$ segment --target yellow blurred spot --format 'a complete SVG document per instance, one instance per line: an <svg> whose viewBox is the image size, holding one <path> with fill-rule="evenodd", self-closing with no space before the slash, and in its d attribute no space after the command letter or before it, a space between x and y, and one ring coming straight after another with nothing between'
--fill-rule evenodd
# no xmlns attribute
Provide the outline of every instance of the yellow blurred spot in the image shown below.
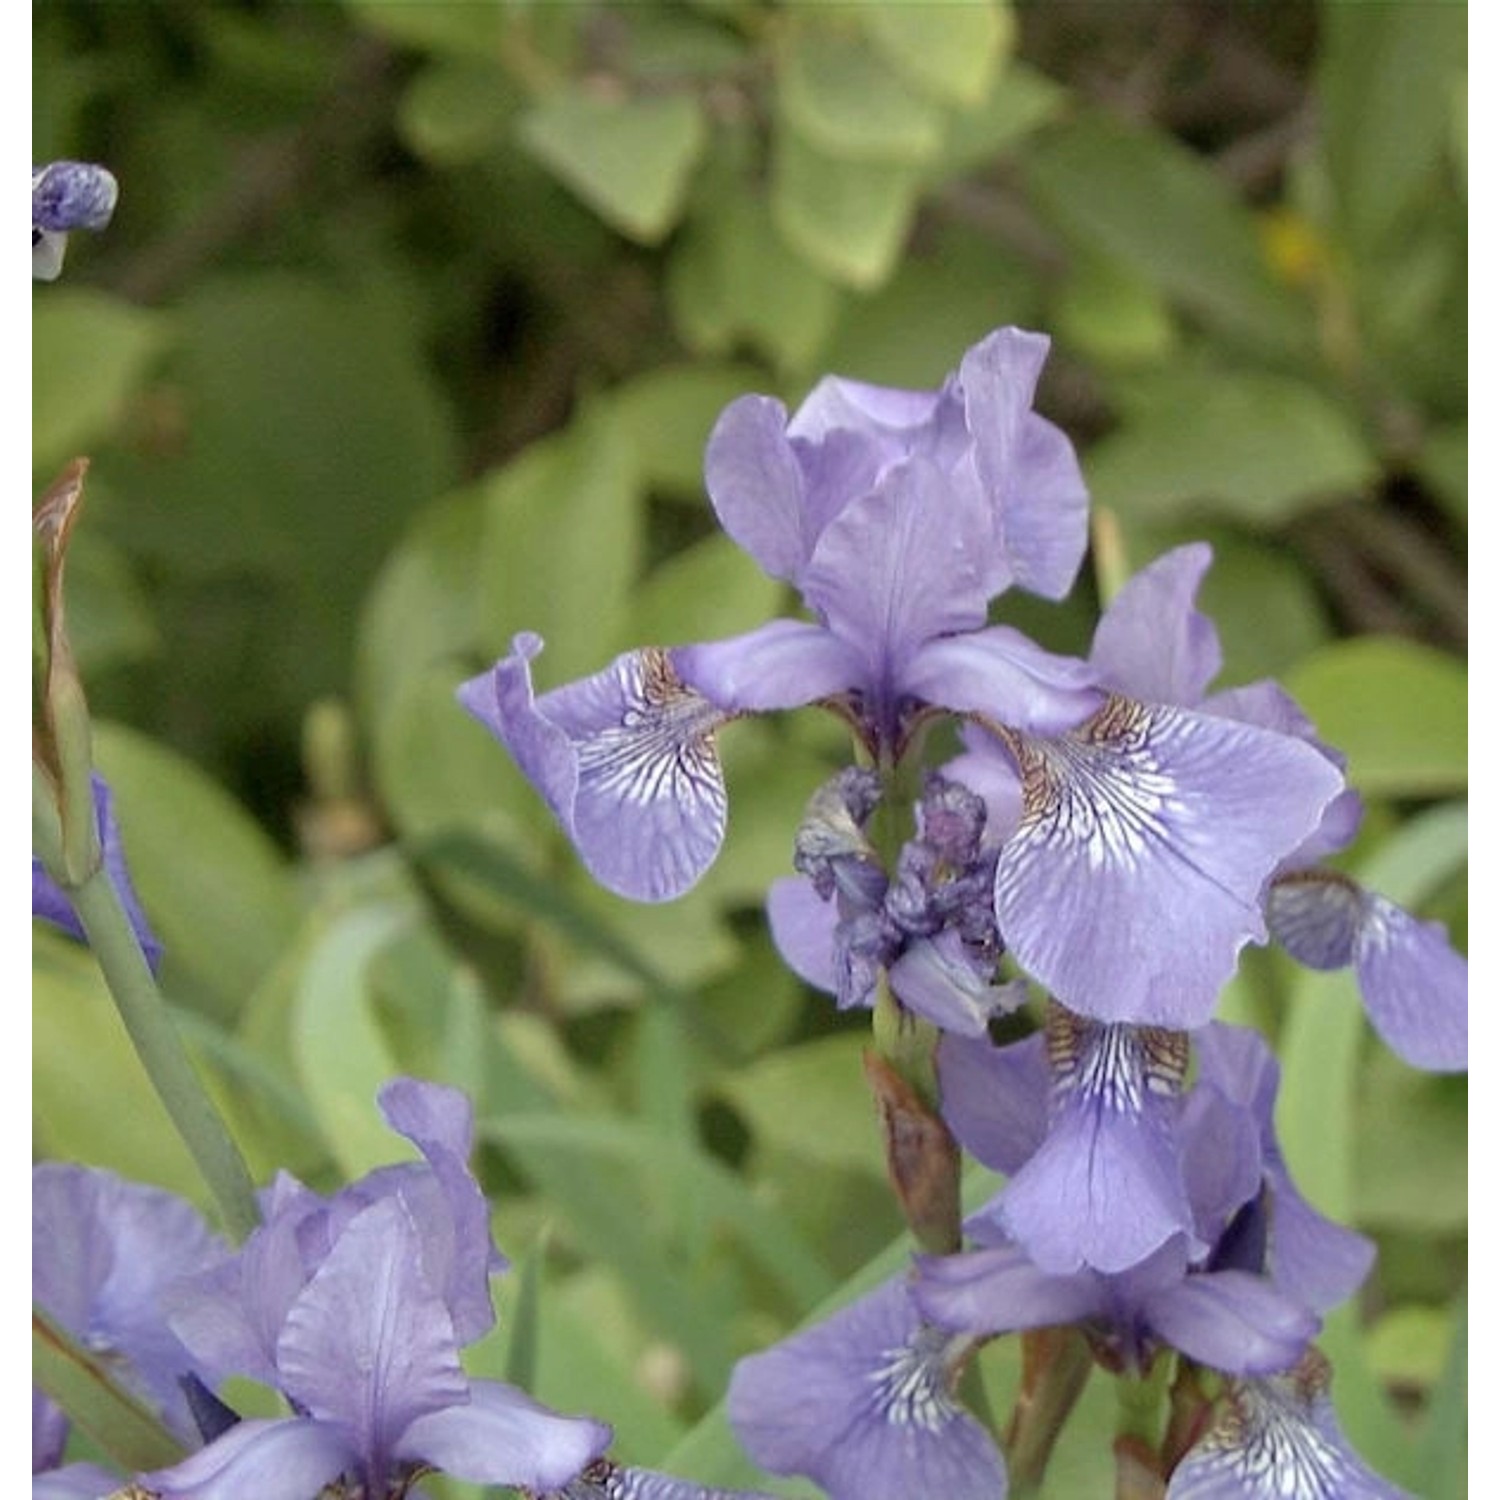
<svg viewBox="0 0 1500 1500"><path fill-rule="evenodd" d="M1305 218L1288 208L1276 207L1262 214L1259 223L1262 252L1273 273L1280 279L1295 286L1307 286L1322 276L1328 265L1327 248L1314 226Z"/></svg>

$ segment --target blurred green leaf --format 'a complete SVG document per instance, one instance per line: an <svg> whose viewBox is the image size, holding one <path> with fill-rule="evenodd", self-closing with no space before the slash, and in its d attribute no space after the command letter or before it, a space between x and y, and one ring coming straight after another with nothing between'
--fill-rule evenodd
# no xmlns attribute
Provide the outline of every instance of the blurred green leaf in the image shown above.
<svg viewBox="0 0 1500 1500"><path fill-rule="evenodd" d="M1062 288L1056 306L1058 335L1076 346L1085 357L1107 366L1125 366L1159 362L1170 353L1176 342L1176 326L1159 288L1119 259L1083 255L1078 256Z"/></svg>
<svg viewBox="0 0 1500 1500"><path fill-rule="evenodd" d="M789 9L777 59L778 103L793 128L814 148L836 158L861 161L927 162L941 150L945 115L940 107L911 91L860 26L865 14L858 8ZM871 10L872 23L880 13Z"/></svg>
<svg viewBox="0 0 1500 1500"><path fill-rule="evenodd" d="M889 64L931 95L962 108L978 105L994 85L998 68L1014 43L1015 21L1005 0L985 0L963 5L934 5L914 0L880 0L863 8L859 21Z"/></svg>
<svg viewBox="0 0 1500 1500"><path fill-rule="evenodd" d="M178 1462L184 1456L181 1443L167 1430L158 1416L144 1403L120 1390L110 1375L115 1352L94 1353L38 1308L32 1311L32 1372L36 1390L46 1392L89 1437L115 1462L132 1471L149 1470Z"/></svg>
<svg viewBox="0 0 1500 1500"><path fill-rule="evenodd" d="M1466 8L1458 5L1350 5L1327 0L1320 7L1321 52L1317 74L1323 146L1341 220L1355 249L1366 249L1388 236L1419 203L1426 181L1443 162L1451 131L1451 91L1465 64L1467 45Z"/></svg>
<svg viewBox="0 0 1500 1500"><path fill-rule="evenodd" d="M1444 652L1398 637L1365 637L1329 644L1289 672L1285 684L1315 723L1321 737L1348 755L1350 782L1369 796L1439 796L1463 791L1467 780L1467 674L1464 664Z"/></svg>
<svg viewBox="0 0 1500 1500"><path fill-rule="evenodd" d="M435 4L428 0L343 0L344 5L369 29L397 43L426 51L468 58L498 51L509 8L496 0L484 0L463 4Z"/></svg>
<svg viewBox="0 0 1500 1500"><path fill-rule="evenodd" d="M770 203L777 227L810 262L841 283L867 292L885 282L893 271L912 221L921 184L917 169L908 163L855 161L826 154L803 139L796 130L784 126L776 132Z"/></svg>
<svg viewBox="0 0 1500 1500"><path fill-rule="evenodd" d="M743 343L753 346L778 366L791 371L808 367L819 354L838 313L840 294L828 279L788 246L772 223L765 204L749 186L740 185L736 190L708 197L685 230L670 263L666 286L672 316L685 341L706 354L731 354Z"/></svg>
<svg viewBox="0 0 1500 1500"><path fill-rule="evenodd" d="M413 1156L413 1150L382 1122L375 1099L381 1086L401 1071L374 1014L369 966L381 949L396 940L412 920L410 912L394 906L368 906L334 917L311 949L299 982L292 1024L293 1058L299 1080L343 1175L351 1179L389 1162Z"/></svg>
<svg viewBox="0 0 1500 1500"><path fill-rule="evenodd" d="M698 102L685 95L632 99L596 94L581 87L567 87L549 95L523 115L518 128L521 143L598 214L624 235L646 245L658 243L676 223L684 204L690 177L708 138Z"/></svg>
<svg viewBox="0 0 1500 1500"><path fill-rule="evenodd" d="M756 389L762 378L748 366L699 361L659 366L612 390L608 399L618 427L631 443L644 485L695 505L704 504L703 459L707 440L722 409L739 396Z"/></svg>
<svg viewBox="0 0 1500 1500"><path fill-rule="evenodd" d="M483 641L496 656L509 650L513 633L533 629L545 639L547 649L536 665L538 690L601 670L623 646L641 552L642 514L633 450L611 416L600 407L556 435L534 445L486 479L479 568Z"/></svg>
<svg viewBox="0 0 1500 1500"><path fill-rule="evenodd" d="M1354 424L1341 408L1310 386L1286 377L1223 373L1197 377L1191 392L1186 381L1159 384L1163 397L1147 414L1136 415L1085 454L1085 468L1094 500L1132 518L1155 518L1205 510L1233 514L1262 525L1281 521L1316 502L1359 491L1377 475L1377 465Z"/></svg>
<svg viewBox="0 0 1500 1500"><path fill-rule="evenodd" d="M102 669L152 657L163 646L146 588L135 575L122 551L85 525L74 534L69 544L67 568L67 612L70 641L85 681Z"/></svg>
<svg viewBox="0 0 1500 1500"><path fill-rule="evenodd" d="M416 154L438 166L452 166L468 162L504 145L518 103L500 68L466 59L432 63L415 76L401 99L397 124L404 140Z"/></svg>
<svg viewBox="0 0 1500 1500"><path fill-rule="evenodd" d="M1467 525L1469 440L1467 421L1437 427L1430 431L1416 458L1417 471L1443 505L1448 514L1463 524Z"/></svg>
<svg viewBox="0 0 1500 1500"><path fill-rule="evenodd" d="M784 586L761 571L755 562L725 535L715 534L673 555L653 570L637 593L632 635L644 642L673 646L687 641L725 638L759 626L778 613Z"/></svg>
<svg viewBox="0 0 1500 1500"><path fill-rule="evenodd" d="M1067 112L1069 92L1042 72L1015 61L1006 67L994 87L978 105L950 116L940 173L945 180L986 168L1001 154L1018 151L1024 138L1043 125Z"/></svg>
<svg viewBox="0 0 1500 1500"><path fill-rule="evenodd" d="M44 288L35 301L32 316L32 472L45 484L68 460L85 454L116 435L128 402L138 393L149 371L171 343L175 323L169 314L137 307L102 292L85 288Z"/></svg>
<svg viewBox="0 0 1500 1500"><path fill-rule="evenodd" d="M751 1126L757 1139L797 1155L817 1166L850 1167L880 1176L884 1171L877 1116L864 1076L862 1057L870 1042L865 1034L842 1034L782 1049L724 1077L717 1087Z"/></svg>
<svg viewBox="0 0 1500 1500"><path fill-rule="evenodd" d="M34 926L32 946L32 1149L38 1157L88 1162L131 1179L164 1187L202 1205L206 1196L199 1173L143 1071L90 950L50 930Z"/></svg>
<svg viewBox="0 0 1500 1500"><path fill-rule="evenodd" d="M1467 1079L1425 1075L1403 1064L1381 1048L1370 1056L1362 1083L1356 1173L1357 1221L1372 1227L1404 1229L1436 1235L1463 1231L1467 1221L1468 1198L1467 1125Z"/></svg>
<svg viewBox="0 0 1500 1500"><path fill-rule="evenodd" d="M163 981L170 987L177 978L218 1017L231 1017L291 939L298 917L298 895L288 863L244 807L189 760L142 734L117 723L94 723L95 761L114 790L116 814L136 891L164 948Z"/></svg>
<svg viewBox="0 0 1500 1500"><path fill-rule="evenodd" d="M1098 255L1118 258L1188 312L1245 346L1282 358L1306 353L1310 342L1310 318L1294 297L1272 278L1261 257L1255 223L1249 209L1206 161L1161 132L1119 123L1100 115L1084 115L1035 139L1021 163L1028 189L1041 208L1076 245Z"/></svg>

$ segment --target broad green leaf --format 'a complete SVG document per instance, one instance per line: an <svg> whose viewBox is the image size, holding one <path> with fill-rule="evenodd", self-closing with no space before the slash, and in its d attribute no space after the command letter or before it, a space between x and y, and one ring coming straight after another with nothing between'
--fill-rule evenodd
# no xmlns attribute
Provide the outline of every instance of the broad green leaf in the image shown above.
<svg viewBox="0 0 1500 1500"><path fill-rule="evenodd" d="M1172 351L1177 339L1176 326L1160 289L1123 261L1084 254L1075 259L1060 293L1056 313L1058 335L1072 343L1089 359L1108 366L1127 367L1161 362Z"/></svg>
<svg viewBox="0 0 1500 1500"><path fill-rule="evenodd" d="M116 435L129 400L139 391L150 369L170 344L175 325L170 314L141 308L90 288L46 287L37 295L32 316L32 469L44 484L69 459L88 453Z"/></svg>
<svg viewBox="0 0 1500 1500"><path fill-rule="evenodd" d="M935 5L917 0L879 0L864 7L860 22L889 64L926 92L963 109L980 104L996 81L997 69L1014 44L1016 24L1007 0L980 0L976 3Z"/></svg>
<svg viewBox="0 0 1500 1500"><path fill-rule="evenodd" d="M1416 457L1417 471L1449 514L1462 524L1467 525L1468 497L1468 465L1469 439L1467 421L1447 424L1431 430Z"/></svg>
<svg viewBox="0 0 1500 1500"><path fill-rule="evenodd" d="M414 153L438 166L447 167L468 163L505 144L517 103L504 72L497 66L467 60L434 62L415 76L401 99L397 120L398 130Z"/></svg>
<svg viewBox="0 0 1500 1500"><path fill-rule="evenodd" d="M832 7L788 10L776 62L779 107L794 129L813 147L839 159L922 163L935 157L942 148L945 121L943 108L911 90L861 26L864 14L860 9Z"/></svg>
<svg viewBox="0 0 1500 1500"><path fill-rule="evenodd" d="M536 444L485 481L479 580L484 645L495 655L508 651L515 632L533 629L545 639L547 649L534 665L538 691L599 671L629 642L625 631L638 574L642 532L641 499L633 451L610 414L601 409L573 422L565 431Z"/></svg>
<svg viewBox="0 0 1500 1500"><path fill-rule="evenodd" d="M132 570L123 552L85 524L74 533L69 545L67 567L67 613L70 642L85 682L104 668L151 658L162 649L162 640L147 591Z"/></svg>
<svg viewBox="0 0 1500 1500"><path fill-rule="evenodd" d="M396 940L412 919L411 912L392 906L366 906L335 917L311 950L300 980L292 1028L293 1057L299 1081L343 1174L351 1179L388 1162L412 1155L412 1150L382 1122L375 1099L380 1087L400 1071L374 1012L369 966L382 948Z"/></svg>
<svg viewBox="0 0 1500 1500"><path fill-rule="evenodd" d="M1377 476L1377 464L1354 423L1340 407L1310 386L1288 377L1224 373L1203 378L1190 396L1184 388L1182 402L1164 402L1133 418L1085 454L1085 468L1094 500L1134 519L1171 517L1190 511L1216 511L1264 525L1281 521L1318 502L1359 492Z"/></svg>
<svg viewBox="0 0 1500 1500"><path fill-rule="evenodd" d="M729 190L711 196L691 220L673 254L665 287L674 321L686 342L708 354L732 354L742 342L753 346L781 368L792 371L805 369L817 360L838 313L841 295L830 281L791 248L775 228L759 190L747 182L738 182Z"/></svg>
<svg viewBox="0 0 1500 1500"><path fill-rule="evenodd" d="M1430 1076L1405 1065L1380 1047L1368 1059L1361 1091L1355 1184L1358 1222L1365 1225L1435 1236L1463 1231L1468 1217L1467 1078Z"/></svg>
<svg viewBox="0 0 1500 1500"><path fill-rule="evenodd" d="M1321 53L1317 77L1323 147L1340 219L1356 251L1367 249L1393 232L1419 203L1428 180L1444 162L1451 131L1451 90L1464 69L1467 46L1466 8L1454 5L1349 5L1327 0L1320 8Z"/></svg>
<svg viewBox="0 0 1500 1500"><path fill-rule="evenodd" d="M845 377L906 388L937 389L959 363L965 351L989 330L1004 324L1037 327L1042 305L1040 284L1032 268L984 235L960 225L934 223L884 286L864 298L846 300L821 362L822 368Z"/></svg>
<svg viewBox="0 0 1500 1500"><path fill-rule="evenodd" d="M683 7L641 6L632 7L625 33L621 40L621 71L631 78L656 82L710 80L715 76L748 64L749 40L739 31L709 18L696 16Z"/></svg>
<svg viewBox="0 0 1500 1500"><path fill-rule="evenodd" d="M837 1035L783 1049L723 1077L717 1087L750 1126L758 1140L798 1155L816 1167L848 1167L882 1176L884 1169L877 1114L864 1076L862 1057L869 1044L868 1035L862 1033Z"/></svg>
<svg viewBox="0 0 1500 1500"><path fill-rule="evenodd" d="M632 632L640 641L675 646L690 640L715 640L751 630L779 613L784 589L726 536L717 533L674 554L651 572L637 593Z"/></svg>
<svg viewBox="0 0 1500 1500"><path fill-rule="evenodd" d="M1100 255L1119 259L1189 313L1241 343L1283 357L1308 351L1311 319L1295 298L1273 280L1261 258L1255 224L1249 210L1206 161L1162 132L1121 123L1098 115L1083 115L1033 142L1021 163L1027 184L1038 205L1074 243Z"/></svg>
<svg viewBox="0 0 1500 1500"><path fill-rule="evenodd" d="M134 885L164 949L163 978L170 985L175 975L219 1017L232 1016L292 937L299 909L294 879L287 862L261 828L231 796L188 760L139 732L115 723L94 723L95 760L114 791L116 813Z"/></svg>
<svg viewBox="0 0 1500 1500"><path fill-rule="evenodd" d="M167 1188L201 1204L206 1196L199 1174L145 1074L89 949L56 933L36 925L32 943L32 1151L39 1157L80 1161L112 1170L123 1176Z"/></svg>
<svg viewBox="0 0 1500 1500"><path fill-rule="evenodd" d="M994 87L978 105L951 115L939 175L950 180L983 169L1041 126L1065 114L1069 104L1068 91L1041 72L1014 61L1004 71Z"/></svg>
<svg viewBox="0 0 1500 1500"><path fill-rule="evenodd" d="M705 503L703 472L704 450L713 425L724 408L737 397L761 387L765 377L747 365L701 362L670 364L649 370L611 391L608 401L620 430L631 443L644 485L699 507ZM673 272L669 271L668 299Z"/></svg>
<svg viewBox="0 0 1500 1500"><path fill-rule="evenodd" d="M1467 779L1467 673L1462 662L1431 647L1398 637L1364 637L1327 645L1288 674L1286 685L1315 723L1322 738L1349 755L1349 781L1367 795L1399 797L1440 796L1464 791Z"/></svg>
<svg viewBox="0 0 1500 1500"><path fill-rule="evenodd" d="M504 0L471 0L461 5L435 4L430 0L344 0L344 4L365 27L399 44L438 54L449 54L465 59L487 54L498 56L508 10Z"/></svg>
<svg viewBox="0 0 1500 1500"><path fill-rule="evenodd" d="M917 169L908 163L857 161L831 156L814 147L783 121L776 132L770 206L777 227L792 245L814 265L839 282L867 292L883 284L895 268L915 212L921 184Z"/></svg>
<svg viewBox="0 0 1500 1500"><path fill-rule="evenodd" d="M656 244L668 233L680 216L693 170L707 142L707 130L697 100L683 94L641 99L621 98L569 86L544 98L523 116L518 127L520 143L606 221L628 237L645 244Z"/></svg>
<svg viewBox="0 0 1500 1500"><path fill-rule="evenodd" d="M480 618L479 545L482 523L481 495L479 490L467 489L424 508L382 566L367 597L359 622L356 668L357 703L367 722L378 724L396 691L438 664L477 650Z"/></svg>
<svg viewBox="0 0 1500 1500"><path fill-rule="evenodd" d="M414 509L451 486L457 454L452 419L420 347L408 308L374 282L351 284L280 270L204 275L174 310L179 336L164 369L160 395L165 425L179 424L192 440L161 442L100 456L99 472L111 486L110 532L137 557L149 558L165 578L160 622L169 639L174 671L162 680L160 714L196 723L204 701L215 702L218 732L263 736L279 717L294 722L311 697L346 689L352 636L348 625L372 576Z"/></svg>
<svg viewBox="0 0 1500 1500"><path fill-rule="evenodd" d="M47 1393L108 1457L132 1473L167 1466L183 1458L183 1447L144 1403L120 1390L110 1378L111 1353L93 1353L41 1310L32 1310L32 1376L36 1388Z"/></svg>

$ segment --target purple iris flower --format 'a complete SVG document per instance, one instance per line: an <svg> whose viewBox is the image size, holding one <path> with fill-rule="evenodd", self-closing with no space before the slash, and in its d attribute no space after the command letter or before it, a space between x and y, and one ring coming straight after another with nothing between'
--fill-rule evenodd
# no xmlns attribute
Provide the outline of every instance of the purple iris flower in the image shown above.
<svg viewBox="0 0 1500 1500"><path fill-rule="evenodd" d="M969 1222L970 1233L1018 1242L1041 1270L1059 1275L1088 1267L1105 1272L1125 1272L1175 1236L1186 1236L1194 1257L1208 1249L1196 1237L1178 1126L1182 1088L1188 1061L1188 1040L1183 1033L1092 1022L1053 1004L1048 1011L1045 1040L1049 1082L1045 1130L1024 1160L1010 1160L1010 1180L993 1201ZM946 1115L959 1140L974 1133L968 1095L1004 1088L1016 1066L1004 1051L977 1043L940 1051ZM1009 1106L1013 1110L1036 1097L1029 1087ZM1035 1127L1020 1132L1022 1139L1036 1139ZM982 1157L996 1158L994 1146L986 1146Z"/></svg>
<svg viewBox="0 0 1500 1500"><path fill-rule="evenodd" d="M768 1472L809 1476L834 1500L908 1500L914 1496L943 1496L945 1500L1002 1500L1008 1488L1003 1458L985 1430L957 1401L953 1389L975 1341L927 1325L914 1304L906 1277L887 1283L823 1321L736 1365L727 1399L730 1422L746 1451Z"/></svg>
<svg viewBox="0 0 1500 1500"><path fill-rule="evenodd" d="M1020 1244L1003 1244L944 1257L920 1257L915 1296L922 1313L939 1326L979 1336L1073 1324L1081 1326L1098 1352L1114 1367L1145 1371L1160 1346L1176 1348L1201 1364L1232 1374L1263 1374L1286 1368L1300 1356L1320 1326L1317 1316L1279 1291L1264 1278L1241 1270L1206 1271L1190 1264L1184 1236L1175 1236L1141 1263L1117 1275L1087 1269L1056 1275L1036 1267Z"/></svg>
<svg viewBox="0 0 1500 1500"><path fill-rule="evenodd" d="M1219 1419L1177 1466L1167 1487L1167 1500L1410 1500L1406 1493L1373 1473L1352 1449L1339 1428L1329 1393L1330 1373L1326 1358L1312 1349L1294 1369L1258 1379L1229 1381Z"/></svg>
<svg viewBox="0 0 1500 1500"><path fill-rule="evenodd" d="M523 1490L529 1500L773 1500L762 1492L735 1491L701 1486L695 1483L657 1472L620 1465L608 1459L602 1459L590 1465L577 1479L557 1490L542 1495Z"/></svg>
<svg viewBox="0 0 1500 1500"><path fill-rule="evenodd" d="M112 174L102 166L72 161L58 161L33 169L33 279L54 281L61 273L68 231L80 228L99 231L109 223L118 197L118 184Z"/></svg>
<svg viewBox="0 0 1500 1500"><path fill-rule="evenodd" d="M125 1181L107 1172L69 1164L45 1163L33 1168L33 1301L112 1369L122 1385L150 1404L182 1439L195 1441L198 1434L181 1382L202 1368L168 1324L168 1301L173 1285L222 1263L230 1253L191 1205L163 1190ZM34 1434L53 1461L60 1453L64 1426L48 1402L37 1414Z"/></svg>
<svg viewBox="0 0 1500 1500"><path fill-rule="evenodd" d="M1316 862L1350 845L1358 830L1363 810L1358 794L1348 788L1330 801L1309 837L1279 863L1262 901L1270 936L1300 962L1320 971L1353 965L1365 1007L1378 1034L1407 1063L1433 1071L1461 1071L1467 1067L1467 962L1452 947L1440 924L1420 921L1393 903ZM1178 704L1300 740L1342 772L1344 757L1317 739L1314 727L1280 686L1267 680L1205 697L1222 659L1213 624L1195 608L1194 598L1212 556L1208 546L1195 543L1164 555L1125 586L1100 623L1091 658L1109 684L1136 697Z"/></svg>
<svg viewBox="0 0 1500 1500"><path fill-rule="evenodd" d="M118 894L147 961L154 973L159 966L163 948L151 930L129 877L118 827L112 808L112 793L102 777L93 772L91 782L98 832L104 866ZM87 941L82 926L67 895L46 872L39 858L33 855L33 916L54 926L80 941Z"/></svg>
<svg viewBox="0 0 1500 1500"><path fill-rule="evenodd" d="M1087 664L1051 656L1008 627L987 626L989 601L1012 584L1057 599L1069 589L1084 551L1087 497L1072 448L1061 432L1030 409L1049 342L1041 336L1006 327L976 345L938 392L909 392L825 378L790 419L780 403L758 395L738 399L720 415L705 456L707 488L722 526L771 576L794 584L815 620L780 619L728 641L628 652L596 675L534 697L529 666L543 646L536 634L517 635L510 655L459 689L461 703L504 742L542 794L596 879L619 894L648 902L671 899L694 885L718 853L727 821L727 799L715 741L716 730L738 715L824 703L849 722L880 766L898 761L914 731L934 710L982 711L1029 731L1046 734L1080 721L1099 701Z"/></svg>
<svg viewBox="0 0 1500 1500"><path fill-rule="evenodd" d="M1369 1239L1323 1216L1303 1198L1290 1177L1274 1128L1274 1112L1281 1070L1265 1039L1252 1029L1215 1022L1195 1036L1201 1073L1187 1108L1210 1102L1215 1092L1253 1122L1259 1150L1259 1192L1252 1200L1231 1192L1228 1202L1239 1201L1242 1220L1233 1226L1225 1218L1201 1226L1209 1237L1220 1239L1230 1229L1238 1236L1250 1235L1256 1248L1246 1268L1263 1271L1281 1291L1320 1314L1345 1301L1365 1280L1375 1259L1375 1246ZM1183 1127L1190 1140L1201 1128L1197 1114ZM1220 1263L1232 1258L1221 1254Z"/></svg>
<svg viewBox="0 0 1500 1500"><path fill-rule="evenodd" d="M34 1473L31 1491L31 1500L102 1500L119 1492L129 1481L91 1462L79 1462L42 1472Z"/></svg>
<svg viewBox="0 0 1500 1500"><path fill-rule="evenodd" d="M283 1174L266 1198L264 1221L230 1262L177 1292L173 1325L211 1374L247 1374L284 1392L297 1415L281 1420L242 1421L183 1462L145 1478L167 1500L302 1500L341 1477L369 1500L402 1494L417 1475L430 1468L477 1482L551 1491L569 1482L607 1447L611 1434L606 1424L555 1414L508 1385L466 1377L458 1351L492 1326L489 1271L504 1264L490 1241L486 1203L465 1162L473 1140L471 1107L456 1089L400 1078L382 1089L381 1106L388 1123L418 1146L426 1161L378 1169L326 1201Z"/></svg>
<svg viewBox="0 0 1500 1500"><path fill-rule="evenodd" d="M1187 604L1211 553L1201 544L1169 554L1126 585L1098 624L1089 663L1111 695L1090 719L1050 738L1001 724L967 727L967 752L944 770L990 800L990 830L998 840L994 908L1000 936L1016 961L1071 1009L1099 1020L1190 1030L1206 1022L1245 942L1267 940L1262 897L1268 877L1316 832L1342 788L1341 773L1327 756L1295 735L1229 718L1198 702L1220 659L1211 625Z"/></svg>

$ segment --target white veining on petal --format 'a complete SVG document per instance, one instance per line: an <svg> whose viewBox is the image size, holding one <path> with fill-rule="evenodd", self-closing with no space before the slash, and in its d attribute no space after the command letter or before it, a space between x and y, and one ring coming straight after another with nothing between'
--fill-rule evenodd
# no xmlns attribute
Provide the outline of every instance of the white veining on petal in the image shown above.
<svg viewBox="0 0 1500 1500"><path fill-rule="evenodd" d="M579 778L588 780L599 790L643 806L685 790L690 801L722 806L724 795L714 732L728 716L681 683L664 651L647 647L626 660L622 668L625 706L619 726L601 729L577 744Z"/></svg>
<svg viewBox="0 0 1500 1500"><path fill-rule="evenodd" d="M1052 740L1026 742L1023 763L1024 826L1062 848L1081 848L1090 869L1139 867L1155 850L1171 846L1170 819L1182 810L1174 796L1175 780L1162 766L1152 745L1152 712L1143 705L1116 696L1078 731Z"/></svg>
<svg viewBox="0 0 1500 1500"><path fill-rule="evenodd" d="M961 1410L948 1390L948 1366L945 1354L953 1340L950 1335L938 1329L923 1326L906 1344L881 1352L882 1363L869 1374L875 1389L876 1410L887 1424L899 1427L915 1427L930 1433L941 1431Z"/></svg>
<svg viewBox="0 0 1500 1500"><path fill-rule="evenodd" d="M1124 1023L1096 1024L1055 1004L1048 1010L1047 1043L1055 1097L1078 1095L1116 1114L1139 1115L1146 1094L1168 1098L1180 1092L1187 1068L1188 1048L1186 1034L1160 1028L1136 1026Z"/></svg>

